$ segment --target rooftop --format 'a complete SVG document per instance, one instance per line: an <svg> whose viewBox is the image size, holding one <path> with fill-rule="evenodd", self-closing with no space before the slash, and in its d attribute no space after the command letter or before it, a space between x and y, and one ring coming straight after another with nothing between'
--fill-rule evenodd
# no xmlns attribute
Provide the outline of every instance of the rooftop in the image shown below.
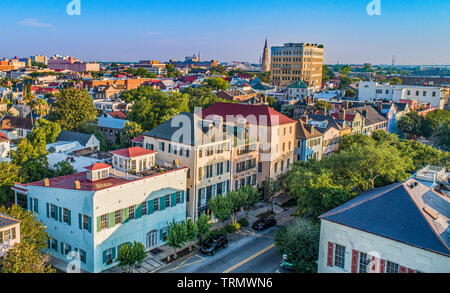
<svg viewBox="0 0 450 293"><path fill-rule="evenodd" d="M156 151L154 151L142 148L143 147L129 147L131 148L119 149L121 150L112 151L109 153L122 156L130 158L142 156L156 153Z"/></svg>
<svg viewBox="0 0 450 293"><path fill-rule="evenodd" d="M0 228L3 227L9 226L18 223L22 222L21 221L11 217L2 213L0 213Z"/></svg>

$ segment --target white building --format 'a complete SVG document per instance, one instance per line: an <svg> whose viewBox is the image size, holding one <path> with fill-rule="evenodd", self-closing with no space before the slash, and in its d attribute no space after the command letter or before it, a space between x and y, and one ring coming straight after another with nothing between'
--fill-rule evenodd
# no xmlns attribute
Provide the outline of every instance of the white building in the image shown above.
<svg viewBox="0 0 450 293"><path fill-rule="evenodd" d="M113 169L112 166L102 163L98 163L86 168L85 172L54 178L22 185L16 184L12 190L27 196L28 209L36 212L38 220L44 224L50 237L45 252L65 263L70 263L85 271L97 273L118 264L116 257L121 244L135 241L142 242L148 251L165 243L169 223L173 221L180 222L186 220L186 204L185 197L187 168L159 168L150 165L144 174L133 175Z"/></svg>
<svg viewBox="0 0 450 293"><path fill-rule="evenodd" d="M318 273L361 273L365 272L388 273L411 273L415 272L432 273L450 273L450 232L449 225L450 203L449 197L433 190L413 179L409 179L404 182L368 191L360 195L346 203L320 216L321 222L318 268Z"/></svg>
<svg viewBox="0 0 450 293"><path fill-rule="evenodd" d="M15 244L20 242L20 225L21 221L13 218L7 215L0 213L0 258L6 254L13 246Z"/></svg>
<svg viewBox="0 0 450 293"><path fill-rule="evenodd" d="M430 103L432 107L438 107L443 109L446 102L445 91L442 87L424 86L400 85L391 85L388 83L368 82L362 81L359 84L359 101L387 100L397 102L400 100L416 100L420 103Z"/></svg>
<svg viewBox="0 0 450 293"><path fill-rule="evenodd" d="M0 130L0 162L9 161L10 147L10 141Z"/></svg>

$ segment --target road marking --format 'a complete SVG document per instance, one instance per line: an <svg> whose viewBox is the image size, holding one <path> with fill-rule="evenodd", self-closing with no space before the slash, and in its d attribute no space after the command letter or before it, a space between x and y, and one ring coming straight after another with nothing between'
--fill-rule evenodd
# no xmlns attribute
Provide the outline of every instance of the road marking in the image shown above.
<svg viewBox="0 0 450 293"><path fill-rule="evenodd" d="M196 254L190 257L186 260L182 262L182 263L171 269L167 269L167 270L160 272L162 273L166 273L171 271L175 271L181 268L185 267L201 262L205 260L206 259ZM185 264L187 261L193 257L194 256L195 256L201 259Z"/></svg>
<svg viewBox="0 0 450 293"><path fill-rule="evenodd" d="M273 244L258 252L246 259L232 267L223 272L224 273L228 273L232 271L246 263L252 260L262 254L266 252L276 246Z"/></svg>

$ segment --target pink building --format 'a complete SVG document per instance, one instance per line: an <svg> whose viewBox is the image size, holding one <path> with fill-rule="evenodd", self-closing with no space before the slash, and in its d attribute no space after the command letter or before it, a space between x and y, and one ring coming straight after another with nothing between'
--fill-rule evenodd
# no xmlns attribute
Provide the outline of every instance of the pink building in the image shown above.
<svg viewBox="0 0 450 293"><path fill-rule="evenodd" d="M58 70L68 70L76 72L99 71L100 69L100 64L96 63L87 63L80 61L77 59L73 57L69 57L53 56L48 61L48 67L49 69Z"/></svg>

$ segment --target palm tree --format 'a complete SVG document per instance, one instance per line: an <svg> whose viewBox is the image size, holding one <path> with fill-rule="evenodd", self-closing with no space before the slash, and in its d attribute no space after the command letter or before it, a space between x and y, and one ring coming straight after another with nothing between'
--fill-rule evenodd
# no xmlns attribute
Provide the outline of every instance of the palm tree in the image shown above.
<svg viewBox="0 0 450 293"><path fill-rule="evenodd" d="M39 116L39 118L43 118L41 117L48 115L49 111L49 107L47 102L43 99L41 98L39 98L35 100L33 109Z"/></svg>

